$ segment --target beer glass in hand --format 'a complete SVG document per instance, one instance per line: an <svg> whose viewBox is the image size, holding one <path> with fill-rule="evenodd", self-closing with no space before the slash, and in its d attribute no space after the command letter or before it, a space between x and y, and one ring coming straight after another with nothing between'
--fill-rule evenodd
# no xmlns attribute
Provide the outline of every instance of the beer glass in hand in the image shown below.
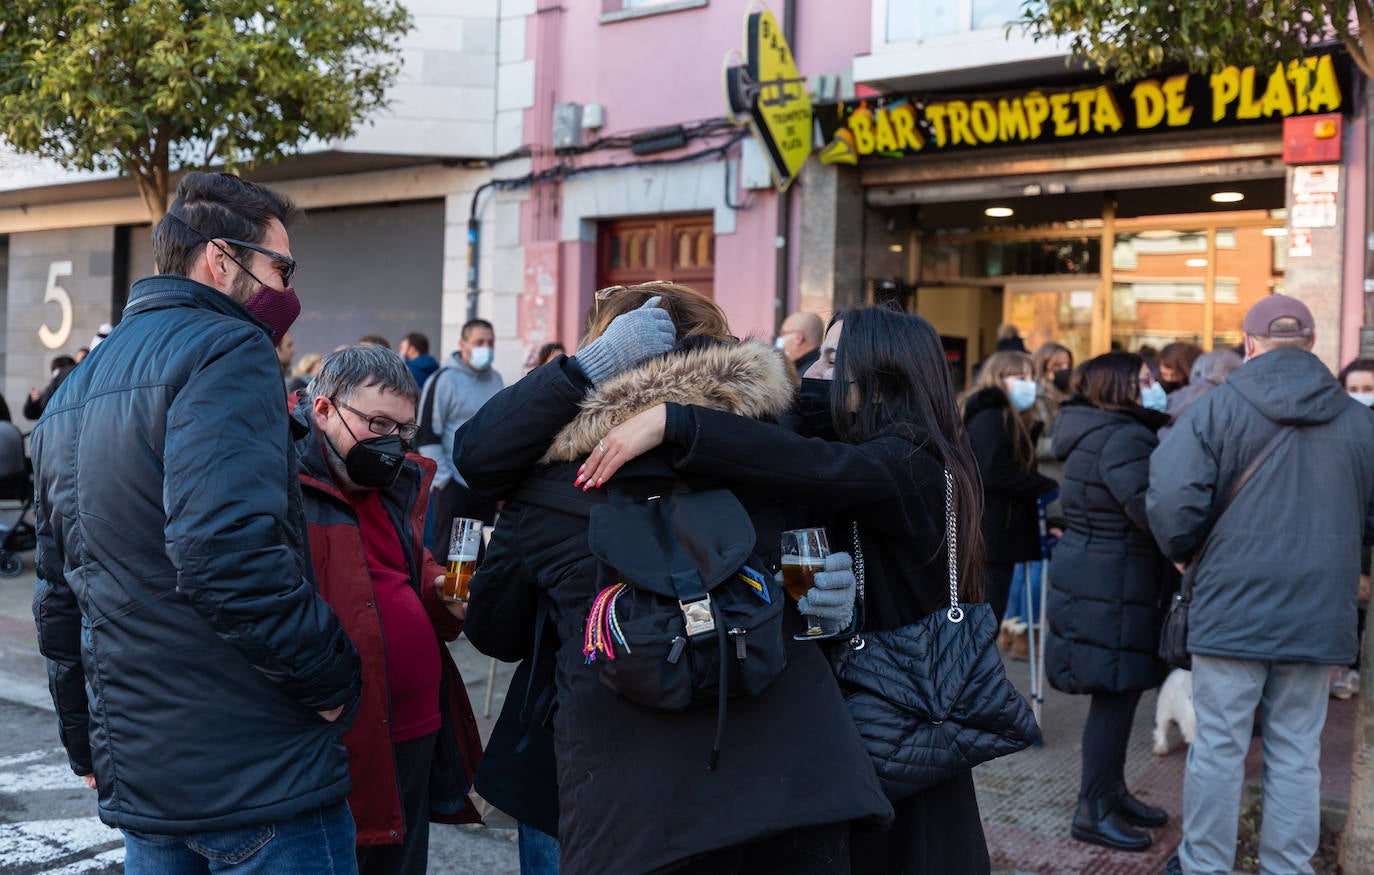
<svg viewBox="0 0 1374 875"><path fill-rule="evenodd" d="M782 554L781 563L784 589L795 602L806 596L814 584L815 573L824 571L826 558L829 554L826 532L823 528L808 528L783 532L781 536ZM793 637L799 640L824 638L834 634L836 630L827 630L819 617L805 615L808 627L805 633Z"/></svg>
<svg viewBox="0 0 1374 875"><path fill-rule="evenodd" d="M479 520L464 518L456 518L453 522L449 549L447 570L441 595L444 600L454 602L465 602L468 597L469 583L476 568L483 527L483 523Z"/></svg>

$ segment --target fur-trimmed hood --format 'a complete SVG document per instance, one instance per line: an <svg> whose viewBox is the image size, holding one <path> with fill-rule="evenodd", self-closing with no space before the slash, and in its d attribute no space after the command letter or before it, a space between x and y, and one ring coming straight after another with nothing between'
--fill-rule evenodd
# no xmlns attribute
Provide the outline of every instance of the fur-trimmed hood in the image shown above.
<svg viewBox="0 0 1374 875"><path fill-rule="evenodd" d="M540 463L568 462L587 456L612 428L656 404L669 402L705 407L752 418L775 417L790 408L795 390L791 370L784 355L771 346L757 341L745 341L735 345L713 344L648 360L620 374L595 389L581 402L581 413L559 432Z"/></svg>

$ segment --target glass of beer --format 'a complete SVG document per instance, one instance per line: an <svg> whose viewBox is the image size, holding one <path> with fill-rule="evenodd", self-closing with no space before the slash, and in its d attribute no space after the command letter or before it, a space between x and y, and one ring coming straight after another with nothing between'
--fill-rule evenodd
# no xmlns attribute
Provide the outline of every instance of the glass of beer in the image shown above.
<svg viewBox="0 0 1374 875"><path fill-rule="evenodd" d="M782 552L781 563L784 589L794 601L798 601L808 593L814 585L815 574L824 570L826 557L830 555L825 528L807 528L782 532L781 536ZM814 616L806 615L807 629L805 633L793 636L799 640L824 638L836 634L839 629L828 629L822 619Z"/></svg>
<svg viewBox="0 0 1374 875"><path fill-rule="evenodd" d="M483 521L467 518L456 518L453 522L444 584L441 595L444 600L455 602L464 602L468 599L469 583L476 569L483 528Z"/></svg>

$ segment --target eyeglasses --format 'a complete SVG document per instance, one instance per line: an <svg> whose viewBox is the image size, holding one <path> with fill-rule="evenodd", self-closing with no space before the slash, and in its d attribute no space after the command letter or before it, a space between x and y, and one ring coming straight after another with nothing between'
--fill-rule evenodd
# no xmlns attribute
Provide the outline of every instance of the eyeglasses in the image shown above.
<svg viewBox="0 0 1374 875"><path fill-rule="evenodd" d="M370 431L374 434L380 436L388 436L396 432L405 442L410 443L417 437L419 430L419 424L400 424L387 417L381 416L370 416L350 405L331 399L335 406L348 410L366 422Z"/></svg>
<svg viewBox="0 0 1374 875"><path fill-rule="evenodd" d="M284 284L289 287L291 283L291 279L298 265L294 259L271 250L245 241L227 238L218 238L231 245L264 254L281 265L280 273Z"/></svg>

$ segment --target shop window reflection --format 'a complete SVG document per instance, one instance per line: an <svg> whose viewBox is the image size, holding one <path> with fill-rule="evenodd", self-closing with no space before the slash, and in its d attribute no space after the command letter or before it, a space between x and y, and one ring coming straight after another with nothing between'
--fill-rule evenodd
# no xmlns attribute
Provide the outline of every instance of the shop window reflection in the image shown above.
<svg viewBox="0 0 1374 875"><path fill-rule="evenodd" d="M1051 240L930 240L922 249L922 278L931 280L1095 274L1099 272L1099 241L1096 236Z"/></svg>

